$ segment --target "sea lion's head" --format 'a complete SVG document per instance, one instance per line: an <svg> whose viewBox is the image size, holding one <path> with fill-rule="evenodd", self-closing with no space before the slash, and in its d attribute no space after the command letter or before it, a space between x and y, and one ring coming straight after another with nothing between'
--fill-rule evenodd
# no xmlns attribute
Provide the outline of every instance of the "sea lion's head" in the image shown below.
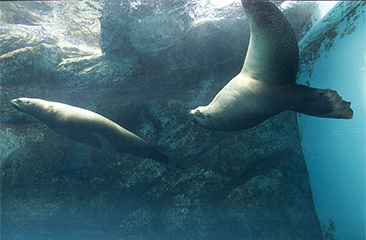
<svg viewBox="0 0 366 240"><path fill-rule="evenodd" d="M235 124L231 125L229 120L232 118L230 115L221 114L217 114L217 111L211 104L207 106L201 106L189 111L188 114L191 121L196 124L202 127L213 130L222 131L233 131L240 130L240 125Z"/></svg>
<svg viewBox="0 0 366 240"><path fill-rule="evenodd" d="M34 107L34 99L28 98L18 98L11 100L11 102L12 106L18 110L29 114L32 110Z"/></svg>
<svg viewBox="0 0 366 240"><path fill-rule="evenodd" d="M44 100L32 98L17 98L10 101L13 107L22 112L26 113L35 117L39 119L43 116L48 113L52 110L52 108L49 103L49 102Z"/></svg>
<svg viewBox="0 0 366 240"><path fill-rule="evenodd" d="M206 128L211 128L213 127L213 123L210 115L207 111L206 107L196 107L198 108L189 111L188 113L189 117L194 123Z"/></svg>

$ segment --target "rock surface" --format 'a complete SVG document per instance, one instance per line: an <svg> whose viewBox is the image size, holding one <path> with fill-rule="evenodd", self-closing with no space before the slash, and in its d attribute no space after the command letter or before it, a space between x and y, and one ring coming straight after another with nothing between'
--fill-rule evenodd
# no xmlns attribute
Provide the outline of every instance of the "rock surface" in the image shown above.
<svg viewBox="0 0 366 240"><path fill-rule="evenodd" d="M128 9L114 8L97 2L45 3L1 3L3 14L0 20L12 24L25 24L21 32L11 40L0 59L1 87L1 154L1 234L6 239L321 239L320 227L314 210L308 176L301 149L296 116L293 112L285 112L249 130L229 133L214 132L198 127L187 120L186 112L194 107L207 104L224 85L241 69L248 42L248 25L244 19L224 19L197 23L191 19L186 22L166 12L142 14L139 22L135 12L130 16ZM186 174L167 169L157 162L128 155L121 155L111 149L100 150L79 144L60 136L35 119L12 108L8 100L21 96L41 98L65 103L91 110L103 115L133 132L182 163L188 170ZM52 25L64 23L69 34L62 31L49 32L49 38L23 30L37 24ZM100 43L101 51L82 51L95 48ZM29 46L20 39L29 35ZM101 31L95 31L100 18ZM5 28L0 42L7 37ZM58 41L59 34L63 35L63 41ZM13 17L4 19L7 12ZM35 6L46 14L34 10ZM64 41L73 43L65 47ZM86 38L87 33L91 34L91 38Z"/></svg>

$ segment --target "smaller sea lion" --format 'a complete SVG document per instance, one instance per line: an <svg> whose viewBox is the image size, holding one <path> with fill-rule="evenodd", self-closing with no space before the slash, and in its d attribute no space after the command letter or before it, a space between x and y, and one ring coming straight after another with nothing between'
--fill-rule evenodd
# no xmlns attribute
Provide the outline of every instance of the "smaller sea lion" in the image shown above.
<svg viewBox="0 0 366 240"><path fill-rule="evenodd" d="M74 141L88 144L94 147L101 148L101 141L96 133L100 134L106 138L110 144L114 146L118 152L130 154L141 157L152 159L165 164L169 167L181 171L185 171L181 164L175 161L166 155L160 152L141 138L108 119L98 114L88 110L61 103L32 98L19 98L11 100L11 103L15 108L36 118L58 133L65 136Z"/></svg>

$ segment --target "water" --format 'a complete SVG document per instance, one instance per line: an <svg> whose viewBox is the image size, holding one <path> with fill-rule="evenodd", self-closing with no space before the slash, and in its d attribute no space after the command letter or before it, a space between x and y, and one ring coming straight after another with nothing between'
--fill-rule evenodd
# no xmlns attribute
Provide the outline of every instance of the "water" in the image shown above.
<svg viewBox="0 0 366 240"><path fill-rule="evenodd" d="M364 239L365 207L365 100L365 54L364 25L357 26L355 31L345 37L331 35L337 40L331 50L322 52L317 61L304 67L302 82L310 81L311 86L335 89L346 101L351 101L355 114L352 120L319 119L287 111L273 117L251 129L233 132L223 132L207 130L192 123L186 115L189 110L209 103L223 86L239 72L242 66L249 40L249 27L240 1L151 1L54 2L0 2L1 138L1 239L10 239L282 239ZM83 139L86 133L77 128L63 132L13 108L9 100L19 97L39 98L87 109L108 118L143 139L158 151L182 164L187 172L175 171L153 159L139 157L141 153L117 149L115 139L102 131L94 137L102 138L100 149L68 139L64 133L70 132L76 139ZM299 40L319 21L335 3L303 3L275 2L286 14L293 26ZM315 46L323 44L315 41Z"/></svg>

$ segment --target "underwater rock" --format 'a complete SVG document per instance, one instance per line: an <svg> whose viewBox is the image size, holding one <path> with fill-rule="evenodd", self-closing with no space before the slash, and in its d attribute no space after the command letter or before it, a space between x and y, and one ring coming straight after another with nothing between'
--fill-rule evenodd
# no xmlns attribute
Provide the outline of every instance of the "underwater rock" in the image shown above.
<svg viewBox="0 0 366 240"><path fill-rule="evenodd" d="M10 52L25 47L23 46L32 47L38 45L42 43L54 45L57 41L53 36L49 36L49 33L41 26L33 26L10 24L0 26L0 56Z"/></svg>
<svg viewBox="0 0 366 240"><path fill-rule="evenodd" d="M86 46L75 45L71 43L66 43L64 42L60 48L61 48L61 55L63 59L76 58L80 57L89 56L97 54L101 54L99 53L102 52L97 49L90 48Z"/></svg>
<svg viewBox="0 0 366 240"><path fill-rule="evenodd" d="M36 73L45 72L49 72L53 70L62 60L61 54L61 50L58 46L45 44L41 44L33 48L33 50L36 56L35 61L34 69Z"/></svg>
<svg viewBox="0 0 366 240"><path fill-rule="evenodd" d="M102 14L102 4L99 2L72 2L67 3L61 2L31 2L27 3L21 2L0 2L0 19L3 23L0 37L1 47L0 53L2 54L27 46L33 46L42 43L58 45L60 48L67 47L79 48L84 55L91 55L90 52L97 53L99 48L100 26L99 18ZM70 57L70 54L66 54L62 57ZM14 26L13 30L8 28Z"/></svg>
<svg viewBox="0 0 366 240"><path fill-rule="evenodd" d="M183 33L183 29L178 22L168 16L163 14L153 15L149 16L137 21L132 22L129 26L130 41L133 47L142 53L157 53L170 47L179 42Z"/></svg>
<svg viewBox="0 0 366 240"><path fill-rule="evenodd" d="M11 85L18 85L27 82L31 82L34 78L34 66L35 56L32 47L25 47L1 56L0 59L1 64L0 65L1 69L0 70L2 76L0 80L2 86Z"/></svg>
<svg viewBox="0 0 366 240"><path fill-rule="evenodd" d="M27 47L16 50L4 55L0 56L0 71L2 76L1 81L1 85L6 86L25 85L34 81L38 81L40 77L38 75L43 72L51 71L55 67L61 62L61 53L60 48L54 45L41 44L33 47Z"/></svg>
<svg viewBox="0 0 366 240"><path fill-rule="evenodd" d="M191 57L188 61L193 61L197 65L208 66L224 64L230 61L235 64L237 59L243 60L244 52L245 54L249 41L249 27L248 22L244 21L241 19L222 19L216 20L199 21L195 23L186 31L182 48L186 55Z"/></svg>
<svg viewBox="0 0 366 240"><path fill-rule="evenodd" d="M1 6L0 11L0 21L7 23L13 24L28 25L32 26L40 25L48 20L53 18L52 6L55 6L51 3L47 3L33 2L29 3L19 2L1 2L0 5Z"/></svg>
<svg viewBox="0 0 366 240"><path fill-rule="evenodd" d="M56 32L58 36L60 47L68 42L72 43L75 46L87 46L95 49L99 49L100 29L100 25L99 18L102 14L102 2L86 2L88 1L80 2L67 3L62 1L60 2L55 2L53 8L53 21L50 22L48 26Z"/></svg>
<svg viewBox="0 0 366 240"><path fill-rule="evenodd" d="M316 1L300 2L294 2L288 1L290 2L286 2L285 6L281 5L283 8L283 12L286 17L290 22L297 36L299 42L309 30L318 23L321 19L321 14L318 3Z"/></svg>
<svg viewBox="0 0 366 240"><path fill-rule="evenodd" d="M128 24L132 21L130 17L119 14L105 14L101 16L99 20L101 25L100 40L100 47L103 53L106 52L108 53L116 51L121 52L118 54L129 54L132 50L131 41L130 41ZM123 13L123 10L120 11Z"/></svg>
<svg viewBox="0 0 366 240"><path fill-rule="evenodd" d="M8 125L6 124L2 126L1 134L1 138L2 142L7 144L0 144L1 149L1 163L6 165L6 159L9 159L10 155L17 152L21 148L30 143L35 142L42 142L44 137L43 131L39 131L41 124L32 124L33 126L31 131L27 131L30 130L24 127L14 128L14 125ZM4 165L1 166L4 167Z"/></svg>
<svg viewBox="0 0 366 240"><path fill-rule="evenodd" d="M61 84L66 93L81 93L90 94L91 92L95 92L94 97L100 97L104 94L122 88L125 83L125 79L130 77L137 72L139 68L136 57L119 59L109 55L102 54L98 55L93 55L85 57L66 59L59 64L54 70L55 78L53 81L55 85L49 85L50 89L49 92L59 91L59 85ZM96 89L95 86L99 86Z"/></svg>

